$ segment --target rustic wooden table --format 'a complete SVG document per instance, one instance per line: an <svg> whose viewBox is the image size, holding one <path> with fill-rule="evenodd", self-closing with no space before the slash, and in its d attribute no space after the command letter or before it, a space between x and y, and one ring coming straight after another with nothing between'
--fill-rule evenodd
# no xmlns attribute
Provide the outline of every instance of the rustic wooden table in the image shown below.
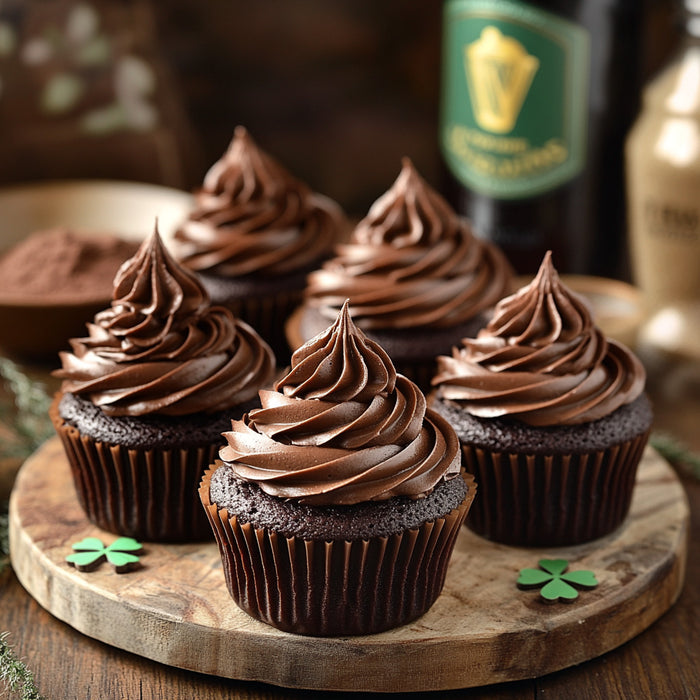
<svg viewBox="0 0 700 700"><path fill-rule="evenodd" d="M29 596L9 568L0 575L0 632L9 632L8 643L33 673L39 690L47 699L65 700L93 698L112 699L168 700L215 699L278 700L307 697L356 698L352 693L335 693L285 689L269 685L211 677L166 666L109 646L83 635L50 615ZM574 667L540 678L470 689L415 694L416 699L477 698L492 700L530 700L535 697L588 699L647 698L675 700L700 697L700 666L697 659L700 646L700 481L678 468L691 506L690 536L685 587L677 603L653 625L629 642L603 656ZM695 451L700 453L700 401L664 396L660 389L657 395L653 394L656 410L655 429L670 433ZM362 693L362 697L383 697L387 695ZM460 663L460 659L446 659L445 664Z"/></svg>

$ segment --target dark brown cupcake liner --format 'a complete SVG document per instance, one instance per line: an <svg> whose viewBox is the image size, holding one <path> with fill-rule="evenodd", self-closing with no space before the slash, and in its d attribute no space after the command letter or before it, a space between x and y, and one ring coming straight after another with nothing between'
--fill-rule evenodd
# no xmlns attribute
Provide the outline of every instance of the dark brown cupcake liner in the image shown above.
<svg viewBox="0 0 700 700"><path fill-rule="evenodd" d="M466 475L469 485L468 495L459 507L442 517L411 530L388 537L378 537L367 540L308 540L298 537L288 538L271 530L244 523L209 501L209 485L215 466L205 473L199 493L220 550L227 587L231 596L239 607L254 618L284 631L315 636L344 636L376 633L405 624L425 613L437 599L443 587L448 565L458 534L474 498L476 488L470 475Z"/></svg>
<svg viewBox="0 0 700 700"><path fill-rule="evenodd" d="M301 290L295 291L289 290L280 292L267 296L262 296L249 295L242 299L237 299L226 303L236 317L248 323L270 344L278 360L278 364L283 365L288 362L291 355L284 332L284 324L288 318L301 301L303 293Z"/></svg>
<svg viewBox="0 0 700 700"><path fill-rule="evenodd" d="M63 445L71 470L78 500L88 519L102 529L124 536L130 536L142 541L163 542L185 542L211 540L212 534L197 493L199 483L206 468L217 456L219 445L166 449L133 449L92 439L61 419L56 400L50 410L51 419Z"/></svg>
<svg viewBox="0 0 700 700"><path fill-rule="evenodd" d="M425 394L429 393L431 386L431 379L436 375L437 365L434 357L429 361L422 362L414 361L416 362L397 360L392 360L397 372L403 375L416 384L421 390Z"/></svg>
<svg viewBox="0 0 700 700"><path fill-rule="evenodd" d="M295 288L291 282L291 286L275 290L264 290L257 294L253 292L238 296L228 296L222 291L213 292L211 287L207 287L216 303L229 309L237 319L244 321L254 328L273 350L279 366L283 367L290 363L291 351L285 333L285 323L302 301L303 295L303 287ZM206 286L212 282L204 275L202 279Z"/></svg>
<svg viewBox="0 0 700 700"><path fill-rule="evenodd" d="M629 512L637 471L648 437L648 431L629 441L587 454L543 455L493 452L463 443L464 467L473 474L479 485L479 497L470 511L466 523L469 529L490 540L508 545L545 547L574 545L594 540L612 532L621 525Z"/></svg>

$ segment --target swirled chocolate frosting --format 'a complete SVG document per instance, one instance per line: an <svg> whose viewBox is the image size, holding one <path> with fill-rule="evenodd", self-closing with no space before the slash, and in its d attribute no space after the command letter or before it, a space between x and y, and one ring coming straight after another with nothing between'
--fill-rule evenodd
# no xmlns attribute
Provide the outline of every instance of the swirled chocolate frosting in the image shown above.
<svg viewBox="0 0 700 700"><path fill-rule="evenodd" d="M275 160L259 148L244 128L239 126L227 151L207 172L201 189L196 193L194 210L175 234L173 249L179 260L191 269L227 277L241 276L253 273L280 275L306 268L330 254L333 246L344 233L347 225L344 215L338 205L322 195L312 192L308 186L295 178Z"/></svg>
<svg viewBox="0 0 700 700"><path fill-rule="evenodd" d="M239 421L232 421L232 430L223 434L228 444L220 450L220 457L240 479L255 483L268 494L312 505L345 505L400 496L419 498L428 494L440 480L454 477L461 470L458 440L452 428L442 418L426 407L425 397L415 384L396 372L390 359L379 345L365 337L351 320L346 302L332 327L310 340L293 354L291 370L275 384L275 391L260 391L261 409L252 410Z"/></svg>
<svg viewBox="0 0 700 700"><path fill-rule="evenodd" d="M509 263L496 247L475 237L467 221L459 217L450 206L417 172L409 159L405 157L401 172L392 187L373 204L367 215L355 228L348 243L337 246L336 255L308 277L307 303L333 319L346 298L350 298L355 322L363 329L378 329L424 327L451 327L468 321L493 305L509 291L512 273Z"/></svg>
<svg viewBox="0 0 700 700"><path fill-rule="evenodd" d="M645 370L638 358L622 344L606 339L594 323L587 303L564 286L552 264L551 253L547 253L537 275L531 283L499 303L489 324L473 339L464 339L460 348L455 348L451 357L438 357L438 370L433 382L439 397L454 401L472 415L483 417L509 416L534 426L566 425L593 421L608 415L622 405L630 403L644 391Z"/></svg>
<svg viewBox="0 0 700 700"><path fill-rule="evenodd" d="M259 388L272 380L274 361L271 350L252 328L234 318L226 308L209 306L209 297L193 273L180 266L165 248L156 230L140 247L135 256L124 263L115 277L111 307L98 313L87 326L89 337L70 340L72 352L60 352L62 367L53 374L63 379L62 389L89 399L109 416L139 416L149 414L183 415L222 410L254 398Z"/></svg>

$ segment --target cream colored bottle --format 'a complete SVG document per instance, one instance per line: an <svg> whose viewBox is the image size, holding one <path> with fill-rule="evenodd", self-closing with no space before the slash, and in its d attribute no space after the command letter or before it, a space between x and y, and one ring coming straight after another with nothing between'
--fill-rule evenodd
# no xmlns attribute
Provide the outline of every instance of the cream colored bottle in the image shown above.
<svg viewBox="0 0 700 700"><path fill-rule="evenodd" d="M684 0L686 10L682 45L671 61L645 89L642 109L628 136L626 144L626 175L628 218L628 232L633 279L643 292L649 311L679 303L700 304L700 1Z"/></svg>

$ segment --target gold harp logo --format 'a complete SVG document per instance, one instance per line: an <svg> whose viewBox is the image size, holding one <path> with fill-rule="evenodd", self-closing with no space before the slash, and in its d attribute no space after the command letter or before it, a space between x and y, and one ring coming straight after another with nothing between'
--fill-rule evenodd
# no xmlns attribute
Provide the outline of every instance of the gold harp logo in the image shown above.
<svg viewBox="0 0 700 700"><path fill-rule="evenodd" d="M488 131L496 133L507 133L514 128L524 101L539 66L539 60L528 53L520 42L511 37L506 37L495 26L487 26L483 30L479 39L465 47L465 63L468 87L471 95L475 118L479 126Z"/></svg>

